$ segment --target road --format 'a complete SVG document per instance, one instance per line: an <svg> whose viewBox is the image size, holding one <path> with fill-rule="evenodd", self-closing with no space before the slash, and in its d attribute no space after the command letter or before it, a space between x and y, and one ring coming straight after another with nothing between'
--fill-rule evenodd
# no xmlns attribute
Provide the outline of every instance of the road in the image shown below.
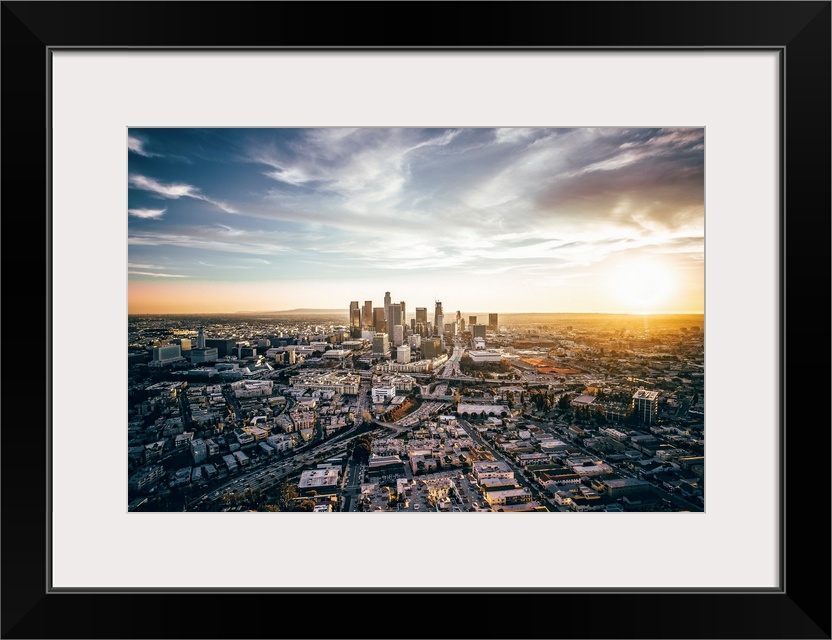
<svg viewBox="0 0 832 640"><path fill-rule="evenodd" d="M529 482L524 476L525 472L518 469L512 461L507 458L480 435L474 427L467 420L459 419L458 422L475 443L486 449L493 455L495 459L505 462L509 467L515 471L515 481L522 487L528 488L531 492L534 500L546 506L551 511L562 511L564 510L546 495L545 490L535 483Z"/></svg>

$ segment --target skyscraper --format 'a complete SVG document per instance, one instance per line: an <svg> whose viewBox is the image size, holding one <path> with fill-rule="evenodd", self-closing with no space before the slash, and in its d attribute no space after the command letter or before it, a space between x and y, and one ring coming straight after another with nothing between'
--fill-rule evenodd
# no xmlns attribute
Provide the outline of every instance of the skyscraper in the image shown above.
<svg viewBox="0 0 832 640"><path fill-rule="evenodd" d="M441 301L436 301L435 304L434 327L434 331L437 335L441 334L444 328L444 316Z"/></svg>
<svg viewBox="0 0 832 640"><path fill-rule="evenodd" d="M373 307L373 327L377 333L386 333L385 309L381 307Z"/></svg>
<svg viewBox="0 0 832 640"><path fill-rule="evenodd" d="M400 303L401 309L401 315L402 325L406 325L407 321L406 320L406 305L405 301L401 301Z"/></svg>
<svg viewBox="0 0 832 640"><path fill-rule="evenodd" d="M353 338L360 338L361 332L361 328L360 307L358 301L351 301L350 304L349 316L350 336Z"/></svg>
<svg viewBox="0 0 832 640"><path fill-rule="evenodd" d="M415 312L414 332L419 334L421 336L426 337L428 331L427 308L423 307L416 307Z"/></svg>
<svg viewBox="0 0 832 640"><path fill-rule="evenodd" d="M403 344L404 340L404 329L402 325L398 324L393 326L392 336L394 346L399 346Z"/></svg>
<svg viewBox="0 0 832 640"><path fill-rule="evenodd" d="M498 327L498 314L494 313L489 314L488 328L493 331L497 331Z"/></svg>
<svg viewBox="0 0 832 640"><path fill-rule="evenodd" d="M477 324L477 316L469 316L468 324L471 325Z"/></svg>
<svg viewBox="0 0 832 640"><path fill-rule="evenodd" d="M388 329L388 333L392 333L392 329L397 325L402 325L403 321L401 307L399 303L389 304L386 310L386 320Z"/></svg>
<svg viewBox="0 0 832 640"><path fill-rule="evenodd" d="M371 299L364 302L363 313L362 326L365 328L369 328L373 327L373 308Z"/></svg>
<svg viewBox="0 0 832 640"><path fill-rule="evenodd" d="M200 327L198 332L197 343L197 349L203 349L206 347L204 331L204 327Z"/></svg>
<svg viewBox="0 0 832 640"><path fill-rule="evenodd" d="M481 338L485 339L486 335L486 325L479 324L471 325L472 338Z"/></svg>
<svg viewBox="0 0 832 640"><path fill-rule="evenodd" d="M387 320L387 310L391 303L392 299L391 300L391 295L389 291L387 291L386 293L385 291L384 302L384 306L385 320Z"/></svg>

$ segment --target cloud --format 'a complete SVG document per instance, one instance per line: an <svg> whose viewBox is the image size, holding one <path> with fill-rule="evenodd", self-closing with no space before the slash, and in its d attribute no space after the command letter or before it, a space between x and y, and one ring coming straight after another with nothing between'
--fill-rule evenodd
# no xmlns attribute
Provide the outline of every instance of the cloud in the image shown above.
<svg viewBox="0 0 832 640"><path fill-rule="evenodd" d="M183 275L160 273L128 270L128 275L150 276L154 277L167 278L186 278L190 276Z"/></svg>
<svg viewBox="0 0 832 640"><path fill-rule="evenodd" d="M146 219L157 219L161 217L168 209L128 209L128 214L141 218Z"/></svg>
<svg viewBox="0 0 832 640"><path fill-rule="evenodd" d="M184 196L195 197L200 197L196 188L190 185L184 184L163 184L151 178L139 175L131 175L129 178L129 183L139 189L152 192L166 198L177 199Z"/></svg>
<svg viewBox="0 0 832 640"><path fill-rule="evenodd" d="M187 197L204 201L214 205L228 213L238 213L238 211L225 202L213 199L202 194L200 190L192 185L181 183L176 183L164 184L154 179L145 176L134 174L129 177L129 184L138 189L154 193L164 198L173 199L178 199L182 197Z"/></svg>
<svg viewBox="0 0 832 640"><path fill-rule="evenodd" d="M163 157L161 154L150 152L144 148L144 141L138 138L132 136L128 136L128 149L139 155L150 158L153 157Z"/></svg>

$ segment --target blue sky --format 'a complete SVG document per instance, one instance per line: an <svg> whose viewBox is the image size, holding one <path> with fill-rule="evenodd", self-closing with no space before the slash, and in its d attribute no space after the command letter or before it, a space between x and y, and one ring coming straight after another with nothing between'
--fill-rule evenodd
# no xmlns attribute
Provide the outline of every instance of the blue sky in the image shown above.
<svg viewBox="0 0 832 640"><path fill-rule="evenodd" d="M349 300L380 302L386 290L411 309L443 300L446 309L476 312L702 312L704 308L704 129L541 128L471 129L366 128L250 129L133 128L128 133L129 308L131 313L183 313L348 307Z"/></svg>

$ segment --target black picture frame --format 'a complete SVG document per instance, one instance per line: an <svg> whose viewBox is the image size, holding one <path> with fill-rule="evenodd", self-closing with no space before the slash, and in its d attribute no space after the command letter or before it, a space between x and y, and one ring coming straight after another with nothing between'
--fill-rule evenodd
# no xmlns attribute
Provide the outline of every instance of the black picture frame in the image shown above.
<svg viewBox="0 0 832 640"><path fill-rule="evenodd" d="M2 288L6 311L3 318L2 501L2 638L143 638L288 637L300 626L303 637L456 637L685 638L830 638L829 416L823 413L829 391L830 249L830 2L656 2L311 3L289 2L2 2L2 194L4 237ZM57 319L50 317L49 105L50 51L66 47L96 49L140 47L201 49L218 47L470 49L587 48L659 50L681 48L708 50L767 49L779 51L783 84L781 99L781 325L781 535L783 542L780 589L754 591L675 591L475 592L471 593L427 591L407 593L132 592L56 593L50 589L48 551L50 464L49 452L50 326ZM801 292L807 280L817 295L806 301Z"/></svg>

